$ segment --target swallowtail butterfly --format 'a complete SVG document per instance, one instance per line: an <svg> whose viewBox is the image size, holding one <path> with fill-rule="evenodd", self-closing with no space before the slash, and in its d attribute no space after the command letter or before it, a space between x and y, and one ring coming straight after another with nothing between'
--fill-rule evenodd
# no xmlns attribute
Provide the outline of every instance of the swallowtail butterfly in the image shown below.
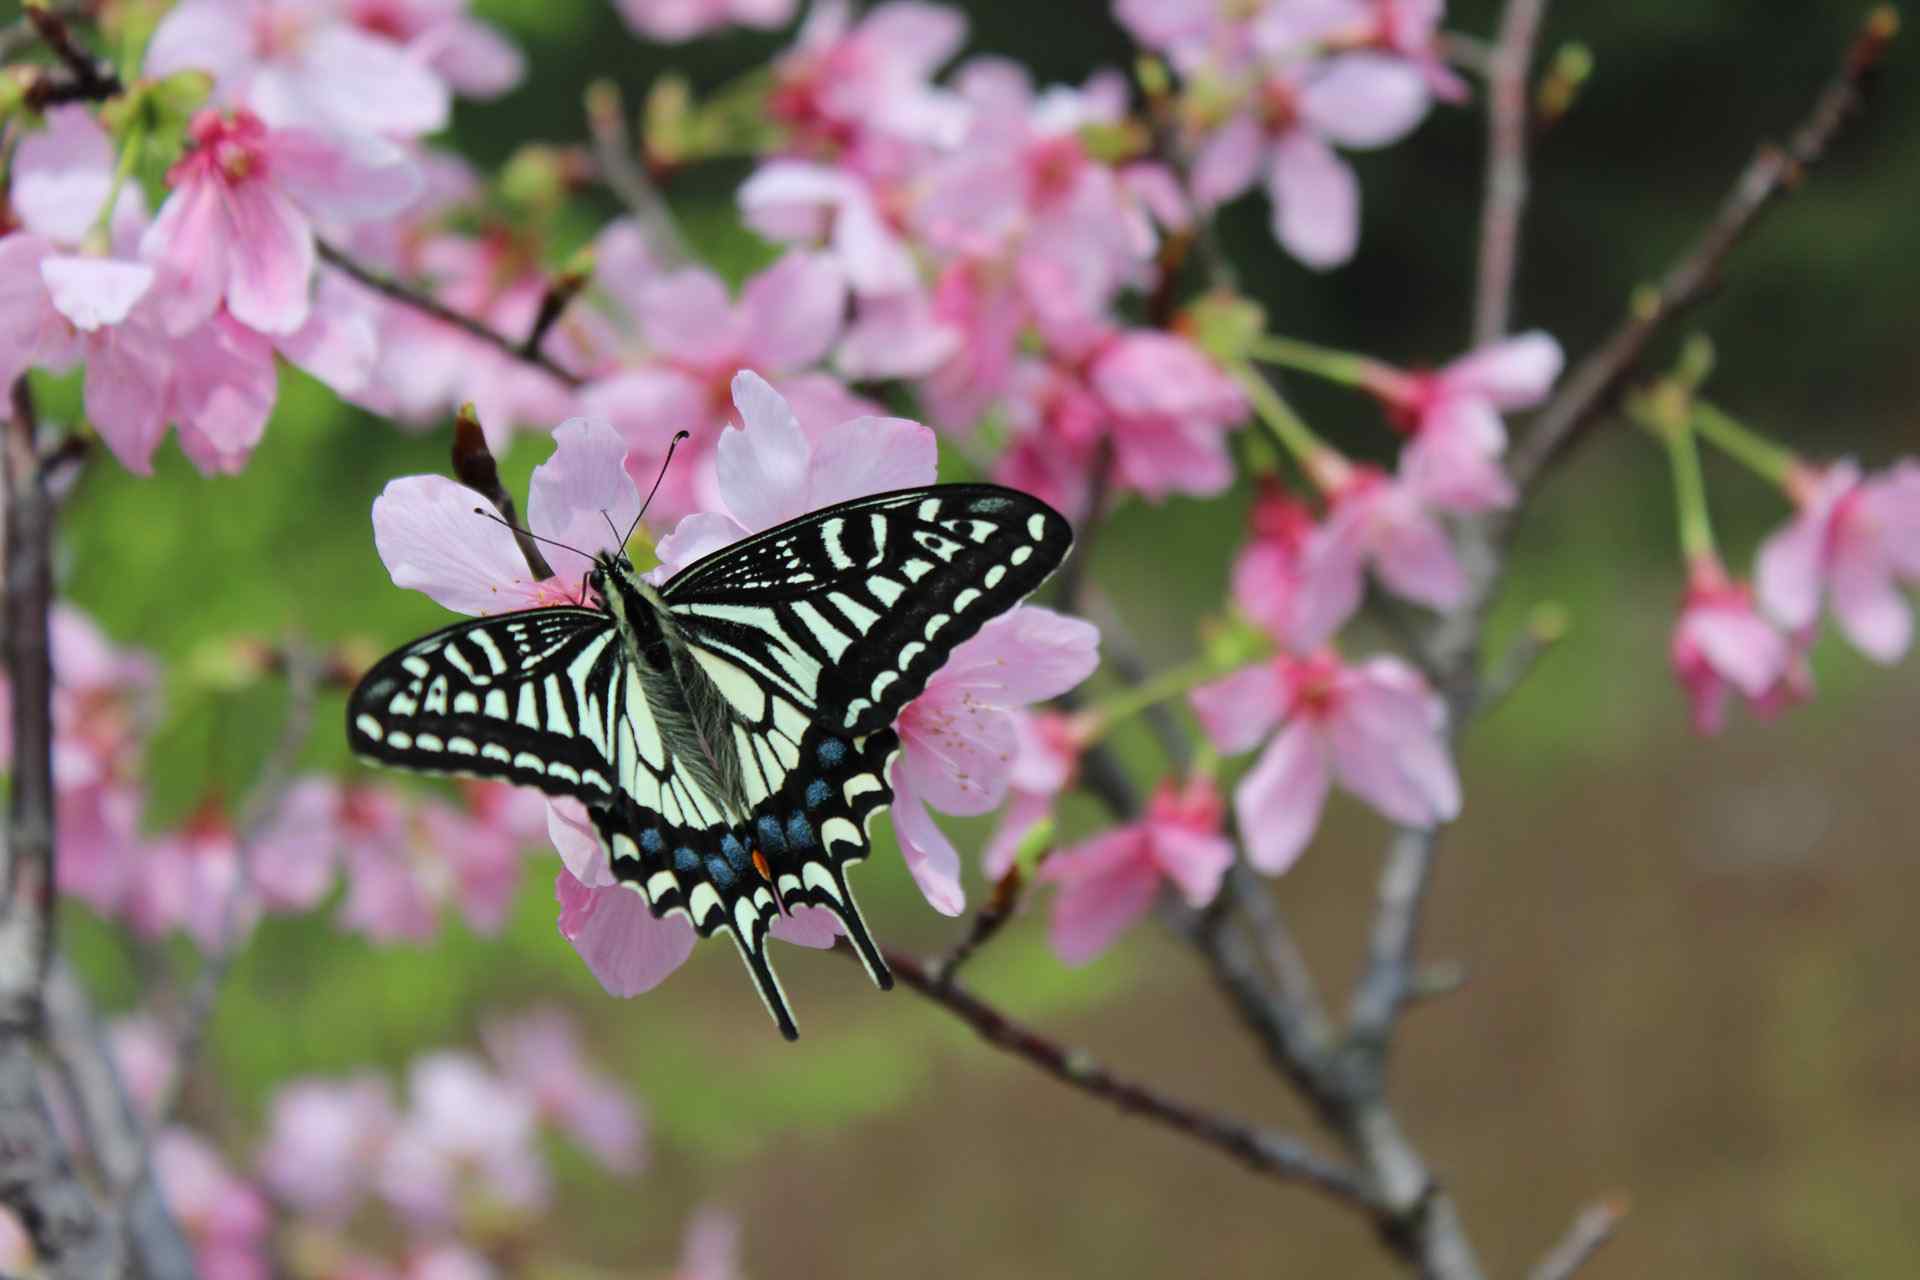
<svg viewBox="0 0 1920 1280"><path fill-rule="evenodd" d="M498 778L583 802L622 884L643 895L655 917L684 913L701 937L728 931L781 1033L798 1034L765 947L772 918L800 904L833 912L879 988L891 987L892 976L858 912L845 872L869 853L868 824L893 798L887 771L900 746L892 723L961 642L1027 596L1060 565L1073 543L1070 526L1053 508L1025 494L989 485L944 485L875 495L810 513L706 556L656 588L641 578L621 549L599 553L587 580L595 602L503 614L457 624L415 641L378 662L354 689L347 706L348 741L361 757L407 769Z"/></svg>

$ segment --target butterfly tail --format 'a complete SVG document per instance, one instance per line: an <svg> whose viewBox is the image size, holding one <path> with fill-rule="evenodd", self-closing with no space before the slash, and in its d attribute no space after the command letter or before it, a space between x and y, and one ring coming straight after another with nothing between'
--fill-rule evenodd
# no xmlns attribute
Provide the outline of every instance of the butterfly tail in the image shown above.
<svg viewBox="0 0 1920 1280"><path fill-rule="evenodd" d="M768 959L765 945L767 934L757 930L758 944L750 944L741 938L736 930L728 928L727 932L733 939L752 980L768 1012L783 1036L790 1041L798 1040L798 1031L779 980Z"/></svg>
<svg viewBox="0 0 1920 1280"><path fill-rule="evenodd" d="M884 990L891 989L894 980L890 968L868 931L851 890L844 876L837 876L839 894L837 903L822 902L821 905L832 911L839 920L846 936L860 958L871 979L878 988Z"/></svg>

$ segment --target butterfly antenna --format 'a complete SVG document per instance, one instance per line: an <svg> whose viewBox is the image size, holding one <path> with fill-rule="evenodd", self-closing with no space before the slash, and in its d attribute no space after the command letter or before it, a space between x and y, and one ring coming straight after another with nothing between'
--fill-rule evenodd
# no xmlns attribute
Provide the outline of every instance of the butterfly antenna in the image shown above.
<svg viewBox="0 0 1920 1280"><path fill-rule="evenodd" d="M654 484L628 532L626 538L620 541L623 548L644 517L646 511L661 485L678 444L682 441L690 438L690 432L683 430L675 434L670 442L666 455Z"/></svg>
<svg viewBox="0 0 1920 1280"><path fill-rule="evenodd" d="M473 512L503 525L516 534L571 551L591 560L595 558L594 553L585 551L566 543L540 535L514 524L500 516L481 507L474 507Z"/></svg>

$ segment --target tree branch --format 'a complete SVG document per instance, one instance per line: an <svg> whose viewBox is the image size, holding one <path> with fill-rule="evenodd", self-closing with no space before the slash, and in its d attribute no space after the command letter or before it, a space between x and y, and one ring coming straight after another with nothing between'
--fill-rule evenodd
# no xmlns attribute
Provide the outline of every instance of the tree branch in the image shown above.
<svg viewBox="0 0 1920 1280"><path fill-rule="evenodd" d="M1590 1206L1578 1215L1565 1236L1529 1274L1529 1280L1568 1280L1610 1240L1628 1210L1624 1198L1613 1197Z"/></svg>
<svg viewBox="0 0 1920 1280"><path fill-rule="evenodd" d="M478 319L449 307L424 292L360 262L331 244L321 240L317 246L320 259L362 285L387 298L440 321L496 349L507 356L541 370L570 389L578 389L586 383L584 378L567 370L551 357L537 350L527 350L523 341L510 338Z"/></svg>
<svg viewBox="0 0 1920 1280"><path fill-rule="evenodd" d="M1473 345L1478 347L1499 339L1507 332L1517 265L1521 222L1527 196L1528 84L1533 51L1547 0L1508 0L1489 68L1488 154L1473 321Z"/></svg>
<svg viewBox="0 0 1920 1280"><path fill-rule="evenodd" d="M959 985L940 982L913 958L890 951L886 958L900 981L969 1025L989 1044L1029 1063L1071 1087L1216 1148L1264 1176L1315 1189L1349 1208L1372 1210L1376 1204L1363 1178L1355 1170L1319 1155L1296 1140L1262 1131L1242 1122L1195 1108L1111 1073L1081 1051L1066 1048L1009 1017Z"/></svg>
<svg viewBox="0 0 1920 1280"><path fill-rule="evenodd" d="M42 71L25 90L24 102L30 111L41 112L52 106L70 102L103 101L121 94L123 86L111 65L101 63L75 41L67 26L65 11L50 6L29 4L23 16L31 29L69 72L71 79L60 82Z"/></svg>
<svg viewBox="0 0 1920 1280"><path fill-rule="evenodd" d="M1897 11L1885 4L1869 12L1837 71L1785 146L1763 145L1744 169L1701 237L1654 287L1638 293L1618 329L1574 369L1514 448L1509 468L1521 502L1493 525L1497 538L1511 532L1544 473L1612 403L1636 367L1648 343L1664 324L1698 304L1716 285L1727 257L1774 204L1797 188L1807 169L1820 161L1861 103L1874 72L1881 66L1900 23Z"/></svg>

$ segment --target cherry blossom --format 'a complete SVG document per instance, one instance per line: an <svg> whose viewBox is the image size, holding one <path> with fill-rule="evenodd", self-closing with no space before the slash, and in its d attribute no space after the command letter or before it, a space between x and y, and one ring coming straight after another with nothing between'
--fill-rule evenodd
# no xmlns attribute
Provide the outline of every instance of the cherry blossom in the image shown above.
<svg viewBox="0 0 1920 1280"><path fill-rule="evenodd" d="M171 332L182 335L210 318L223 299L235 320L263 333L291 334L307 322L316 256L313 216L350 221L395 213L419 195L421 178L403 150L370 135L330 136L305 127L271 128L250 110L201 111L191 125L192 150L169 172L170 195L142 240L142 252L160 269L164 315Z"/></svg>
<svg viewBox="0 0 1920 1280"><path fill-rule="evenodd" d="M585 1060L574 1025L563 1013L545 1008L493 1023L483 1031L484 1042L506 1078L533 1099L539 1115L557 1125L594 1154L612 1173L629 1174L638 1172L645 1154L642 1118L624 1088L593 1070Z"/></svg>
<svg viewBox="0 0 1920 1280"><path fill-rule="evenodd" d="M739 1280L744 1275L740 1257L741 1224L734 1215L709 1204L695 1209L686 1226L680 1261L672 1280Z"/></svg>
<svg viewBox="0 0 1920 1280"><path fill-rule="evenodd" d="M130 863L124 908L127 921L138 933L154 938L176 929L184 930L202 949L215 950L244 937L260 913L257 901L247 890L239 850L228 814L216 798L208 800L179 827L150 841Z"/></svg>
<svg viewBox="0 0 1920 1280"><path fill-rule="evenodd" d="M1846 637L1865 655L1881 663L1894 663L1906 653L1912 641L1912 614L1898 587L1920 582L1920 462L1905 458L1883 474L1868 477L1849 459L1818 470L1802 468L1789 479L1799 510L1787 527L1768 538L1757 559L1756 578L1761 603L1782 625L1794 631L1812 628L1825 601Z"/></svg>
<svg viewBox="0 0 1920 1280"><path fill-rule="evenodd" d="M267 1203L257 1189L231 1171L217 1153L199 1138L178 1127L163 1130L153 1142L155 1175L169 1207L191 1245L200 1273L212 1280L264 1280L272 1274L269 1246L270 1218Z"/></svg>
<svg viewBox="0 0 1920 1280"><path fill-rule="evenodd" d="M1498 462L1506 447L1506 434L1500 411L1530 408L1545 400L1564 362L1558 343L1549 335L1536 331L1489 344L1435 372L1404 372L1378 366L1369 384L1398 424L1413 437L1402 455L1402 471L1436 508L1472 513L1512 505L1514 491Z"/></svg>
<svg viewBox="0 0 1920 1280"><path fill-rule="evenodd" d="M965 19L953 9L916 0L890 0L855 18L848 0L821 0L812 6L793 47L774 64L775 83L767 106L772 116L790 130L796 149L808 154L851 157L857 163L874 163L876 149L902 144L951 145L966 126L966 107L953 95L930 84L931 75L957 52L965 37Z"/></svg>
<svg viewBox="0 0 1920 1280"><path fill-rule="evenodd" d="M265 1184L283 1205L316 1222L339 1225L352 1216L371 1189L367 1172L378 1167L400 1118L387 1083L376 1075L366 1074L343 1080L300 1079L280 1087L270 1107L267 1136L256 1160Z"/></svg>
<svg viewBox="0 0 1920 1280"><path fill-rule="evenodd" d="M989 881L997 881L1010 870L1023 842L1051 812L1057 799L1075 780L1086 733L1081 720L1054 712L1019 709L1009 713L1013 723L1015 746L1007 777L1007 803L998 827L981 852L982 869Z"/></svg>
<svg viewBox="0 0 1920 1280"><path fill-rule="evenodd" d="M518 50L493 26L469 16L467 0L348 0L346 11L354 25L373 37L393 40L403 45L411 58L426 65L458 95L475 98L494 98L513 88L524 76L526 62Z"/></svg>
<svg viewBox="0 0 1920 1280"><path fill-rule="evenodd" d="M1143 819L1056 852L1042 864L1037 878L1058 887L1050 913L1049 936L1055 953L1067 964L1083 964L1095 958L1149 911L1164 884L1172 884L1190 906L1201 907L1212 901L1233 858L1232 846L1222 833L1223 802L1210 781L1198 777L1182 785L1163 783L1155 792Z"/></svg>
<svg viewBox="0 0 1920 1280"><path fill-rule="evenodd" d="M1304 555L1316 523L1307 504L1275 481L1266 480L1249 516L1254 537L1244 546L1235 559L1231 575L1232 598L1241 612L1276 637L1287 638L1294 628L1296 610L1300 610Z"/></svg>
<svg viewBox="0 0 1920 1280"><path fill-rule="evenodd" d="M143 72L156 78L194 69L214 76L216 99L226 105L246 108L275 126L309 126L409 138L433 132L447 124L450 104L448 88L423 57L375 23L356 25L349 7L295 0L183 0L161 19L148 46ZM421 14L428 6L407 6L396 13Z"/></svg>
<svg viewBox="0 0 1920 1280"><path fill-rule="evenodd" d="M1460 810L1460 788L1447 745L1444 706L1416 670L1395 657L1377 657L1353 666L1326 651L1306 658L1283 655L1196 688L1190 699L1211 740L1225 753L1246 752L1272 736L1268 747L1235 789L1235 811L1252 865L1272 875L1286 871L1305 848L1317 826L1330 784L1336 781L1390 819L1403 825L1425 827L1454 819Z"/></svg>
<svg viewBox="0 0 1920 1280"><path fill-rule="evenodd" d="M1694 564L1685 603L1672 635L1670 651L1675 675L1688 694L1695 729L1704 734L1718 733L1724 724L1728 693L1737 692L1764 710L1787 679L1793 655L1789 640L1755 610L1751 588L1731 580L1715 558L1707 557Z"/></svg>
<svg viewBox="0 0 1920 1280"><path fill-rule="evenodd" d="M408 1072L408 1108L386 1144L378 1180L381 1193L416 1229L433 1230L455 1226L464 1206L478 1201L501 1210L535 1212L545 1206L549 1193L549 1173L537 1147L537 1112L532 1099L470 1055L442 1051L418 1060Z"/></svg>
<svg viewBox="0 0 1920 1280"><path fill-rule="evenodd" d="M782 26L791 20L796 8L796 0L619 0L618 8L630 27L641 36L658 42L680 42L710 33L730 25L768 29Z"/></svg>

